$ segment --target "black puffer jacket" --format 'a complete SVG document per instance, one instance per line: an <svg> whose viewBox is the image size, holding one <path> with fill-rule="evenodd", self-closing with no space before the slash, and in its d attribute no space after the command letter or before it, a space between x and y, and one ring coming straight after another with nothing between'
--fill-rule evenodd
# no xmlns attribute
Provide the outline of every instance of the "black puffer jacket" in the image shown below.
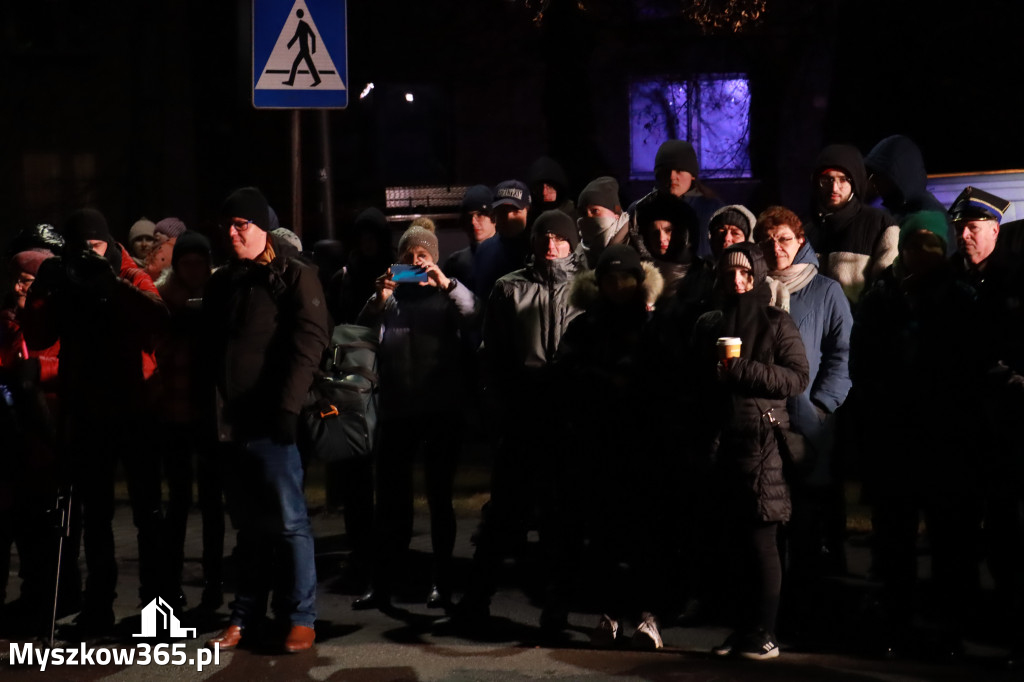
<svg viewBox="0 0 1024 682"><path fill-rule="evenodd" d="M754 288L745 294L723 293L720 308L700 316L695 329L695 359L699 364L707 407L711 410L704 422L713 426L717 435L712 447L717 478L723 488L722 501L730 507L725 512L766 522L786 522L792 513L789 490L783 475L783 463L771 426L763 415L770 408L778 421L787 427L786 399L800 394L808 384L809 371L804 346L797 328L787 312L769 306L770 292L765 281L767 270L758 246L742 242L727 249L723 259L732 251L742 251L753 264ZM723 336L739 336L743 341L741 357L730 362L719 378L716 374L717 356L716 340Z"/></svg>
<svg viewBox="0 0 1024 682"><path fill-rule="evenodd" d="M268 266L249 260L233 260L211 276L203 300L204 326L208 334L206 350L219 397L218 424L220 440L245 440L267 436L275 419L282 411L297 414L306 400L318 364L329 339L329 317L321 285L313 268L294 257L298 252L268 234L276 256Z"/></svg>

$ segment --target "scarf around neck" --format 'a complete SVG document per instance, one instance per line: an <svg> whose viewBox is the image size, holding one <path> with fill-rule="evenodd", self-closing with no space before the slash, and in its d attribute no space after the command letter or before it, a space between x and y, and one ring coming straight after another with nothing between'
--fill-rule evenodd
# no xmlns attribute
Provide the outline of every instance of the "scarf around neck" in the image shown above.
<svg viewBox="0 0 1024 682"><path fill-rule="evenodd" d="M774 279L784 284L791 294L794 294L807 285L814 277L818 271L818 267L810 263L796 263L782 270L773 270L768 273Z"/></svg>

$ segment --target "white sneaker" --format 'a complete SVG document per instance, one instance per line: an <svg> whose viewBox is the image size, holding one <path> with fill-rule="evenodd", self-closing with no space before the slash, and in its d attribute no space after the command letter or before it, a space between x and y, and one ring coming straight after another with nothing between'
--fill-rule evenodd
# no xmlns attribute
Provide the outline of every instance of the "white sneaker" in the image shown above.
<svg viewBox="0 0 1024 682"><path fill-rule="evenodd" d="M659 649L663 647L663 641L655 617L649 612L643 612L641 616L641 621L632 637L631 641L633 648L645 650Z"/></svg>
<svg viewBox="0 0 1024 682"><path fill-rule="evenodd" d="M752 634L749 638L745 638L734 650L741 657L751 660L766 660L778 658L780 654L780 650L777 642L772 634L763 631L759 631Z"/></svg>
<svg viewBox="0 0 1024 682"><path fill-rule="evenodd" d="M619 622L613 619L606 614L603 614L591 634L591 642L594 647L607 648L612 646L617 638L620 630Z"/></svg>

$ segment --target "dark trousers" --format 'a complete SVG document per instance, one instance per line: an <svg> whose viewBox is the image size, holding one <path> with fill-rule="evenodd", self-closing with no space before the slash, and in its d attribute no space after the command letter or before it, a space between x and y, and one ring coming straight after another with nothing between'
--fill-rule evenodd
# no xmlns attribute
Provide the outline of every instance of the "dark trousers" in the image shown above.
<svg viewBox="0 0 1024 682"><path fill-rule="evenodd" d="M374 581L377 586L386 591L393 586L395 572L411 540L413 525L413 470L416 456L422 449L427 501L430 513L434 580L442 591L450 590L452 557L456 534L456 520L452 502L454 481L463 436L461 420L457 415L436 414L404 419L391 419L382 423L381 440L377 455Z"/></svg>
<svg viewBox="0 0 1024 682"><path fill-rule="evenodd" d="M938 593L943 595L943 614L952 629L960 629L978 590L978 538L979 516L976 501L937 493L929 495L884 496L875 501L872 512L872 521L875 534L874 566L882 585L882 599L889 624L897 628L910 626L914 611L914 592L917 576L917 539L920 514L923 510L932 556L932 579Z"/></svg>
<svg viewBox="0 0 1024 682"><path fill-rule="evenodd" d="M1024 643L1024 501L1024 491L1004 490L990 496L987 504L985 524L989 557L989 564L999 603L1004 629L1016 638L1018 647Z"/></svg>
<svg viewBox="0 0 1024 682"><path fill-rule="evenodd" d="M202 522L202 565L204 582L216 590L223 581L223 563L226 525L224 497L225 493L225 462L227 446L217 442L209 442L198 450L196 465L197 492Z"/></svg>
<svg viewBox="0 0 1024 682"><path fill-rule="evenodd" d="M467 598L488 602L496 589L497 571L502 560L524 544L529 529L538 528L547 581L548 605L561 606L567 598L572 579L573 556L576 539L573 533L571 496L563 495L568 489L566 447L562 440L564 429L546 421L543 414L539 413L530 419L510 419L502 425L501 436L495 448L490 500L484 506L478 531Z"/></svg>
<svg viewBox="0 0 1024 682"><path fill-rule="evenodd" d="M719 536L717 558L714 574L708 576L708 584L722 603L726 618L735 624L738 631L745 632L758 629L775 634L782 593L782 566L778 546L778 531L780 524L776 522L766 522L744 515L736 509L720 506L721 519L713 524Z"/></svg>
<svg viewBox="0 0 1024 682"><path fill-rule="evenodd" d="M67 561L76 561L79 549L79 534L85 551L87 570L84 609L109 610L116 596L117 568L113 531L115 467L119 460L123 463L138 544L140 584L139 597L144 604L159 595L167 582L168 567L161 498L159 458L151 449L139 446L137 439L149 431L142 428L138 419L126 427L110 427L106 420L79 420L71 426L65 456L73 471L74 488L71 539Z"/></svg>
<svg viewBox="0 0 1024 682"><path fill-rule="evenodd" d="M165 526L168 567L167 577L169 582L167 596L173 597L180 592L180 583L184 560L184 547L188 516L192 503L192 461L197 445L192 426L180 424L168 424L160 429L161 438L159 448L163 473L168 489L168 497L165 516Z"/></svg>
<svg viewBox="0 0 1024 682"><path fill-rule="evenodd" d="M342 507L346 534L351 552L349 559L359 581L365 581L372 553L373 534L374 492L373 461L371 457L356 457L348 460L328 463L325 467L325 483L328 507Z"/></svg>

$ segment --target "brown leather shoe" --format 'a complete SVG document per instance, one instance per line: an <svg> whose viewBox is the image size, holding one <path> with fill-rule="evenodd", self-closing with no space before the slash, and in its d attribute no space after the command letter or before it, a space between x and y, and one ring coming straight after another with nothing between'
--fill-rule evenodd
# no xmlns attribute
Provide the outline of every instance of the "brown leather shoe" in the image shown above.
<svg viewBox="0 0 1024 682"><path fill-rule="evenodd" d="M284 643L285 650L290 653L296 653L310 649L313 645L315 640L315 630L310 627L298 625L293 625Z"/></svg>
<svg viewBox="0 0 1024 682"><path fill-rule="evenodd" d="M243 627L236 625L231 625L211 639L207 640L206 646L212 649L217 645L221 651L228 650L236 648L241 641L243 634Z"/></svg>

